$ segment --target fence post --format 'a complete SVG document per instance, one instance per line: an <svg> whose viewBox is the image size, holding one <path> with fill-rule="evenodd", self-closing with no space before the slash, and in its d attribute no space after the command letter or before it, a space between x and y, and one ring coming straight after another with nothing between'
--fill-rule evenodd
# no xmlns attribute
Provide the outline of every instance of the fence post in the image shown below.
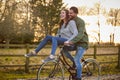
<svg viewBox="0 0 120 80"><path fill-rule="evenodd" d="M117 67L120 68L120 44L118 47L118 63Z"/></svg>
<svg viewBox="0 0 120 80"><path fill-rule="evenodd" d="M96 59L97 47L98 46L94 45L94 57L93 55L94 59Z"/></svg>
<svg viewBox="0 0 120 80"><path fill-rule="evenodd" d="M25 66L25 72L28 73L29 71L29 57L26 57ZM26 54L29 53L29 44L26 44Z"/></svg>

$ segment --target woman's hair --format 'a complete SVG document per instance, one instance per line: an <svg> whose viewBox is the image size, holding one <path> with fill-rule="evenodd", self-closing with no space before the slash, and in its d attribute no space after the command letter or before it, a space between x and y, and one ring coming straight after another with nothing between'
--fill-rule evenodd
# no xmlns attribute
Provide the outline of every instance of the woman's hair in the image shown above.
<svg viewBox="0 0 120 80"><path fill-rule="evenodd" d="M65 27L66 27L69 21L69 10L65 9L62 11L65 11L66 15L66 21L67 21L65 25ZM60 22L60 23L59 27L60 29L63 24L64 23L62 19Z"/></svg>

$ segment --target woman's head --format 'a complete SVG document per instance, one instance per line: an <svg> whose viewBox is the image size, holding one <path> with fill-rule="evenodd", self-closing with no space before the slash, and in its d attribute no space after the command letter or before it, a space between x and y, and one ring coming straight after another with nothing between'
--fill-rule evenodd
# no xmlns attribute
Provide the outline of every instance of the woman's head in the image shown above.
<svg viewBox="0 0 120 80"><path fill-rule="evenodd" d="M60 15L60 19L63 20L68 20L69 18L69 11L66 9L65 9L61 11Z"/></svg>
<svg viewBox="0 0 120 80"><path fill-rule="evenodd" d="M65 9L61 11L60 18L62 20L60 21L60 28L61 28L61 26L63 25L63 23L65 23L65 28L67 25L69 21L69 10ZM65 21L65 22L64 22Z"/></svg>

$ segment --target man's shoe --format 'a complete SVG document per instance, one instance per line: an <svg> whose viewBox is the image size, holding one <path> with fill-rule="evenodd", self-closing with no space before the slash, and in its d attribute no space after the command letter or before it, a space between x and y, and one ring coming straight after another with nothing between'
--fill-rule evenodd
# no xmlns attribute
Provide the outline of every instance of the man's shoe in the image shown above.
<svg viewBox="0 0 120 80"><path fill-rule="evenodd" d="M76 78L76 80L83 80L80 78Z"/></svg>
<svg viewBox="0 0 120 80"><path fill-rule="evenodd" d="M48 57L46 59L41 62L45 62L44 63L55 59L56 58L52 58Z"/></svg>
<svg viewBox="0 0 120 80"><path fill-rule="evenodd" d="M26 57L36 56L37 55L35 51L33 51L27 54L25 54L25 58Z"/></svg>

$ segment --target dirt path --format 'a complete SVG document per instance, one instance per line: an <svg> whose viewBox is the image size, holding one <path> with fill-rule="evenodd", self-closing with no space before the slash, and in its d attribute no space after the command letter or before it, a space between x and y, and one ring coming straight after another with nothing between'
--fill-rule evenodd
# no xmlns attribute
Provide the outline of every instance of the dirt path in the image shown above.
<svg viewBox="0 0 120 80"><path fill-rule="evenodd" d="M116 74L118 75L105 75L101 77L101 80L120 80L120 74Z"/></svg>
<svg viewBox="0 0 120 80"><path fill-rule="evenodd" d="M118 75L107 75L101 76L101 79L99 80L120 80L120 74L116 74ZM18 80L37 80L35 79L15 79ZM95 80L95 77L90 77L92 78L89 78L89 80ZM67 80L68 80L68 78L64 79ZM82 79L85 80L86 80L86 79ZM87 79L87 80L88 80L88 79Z"/></svg>

